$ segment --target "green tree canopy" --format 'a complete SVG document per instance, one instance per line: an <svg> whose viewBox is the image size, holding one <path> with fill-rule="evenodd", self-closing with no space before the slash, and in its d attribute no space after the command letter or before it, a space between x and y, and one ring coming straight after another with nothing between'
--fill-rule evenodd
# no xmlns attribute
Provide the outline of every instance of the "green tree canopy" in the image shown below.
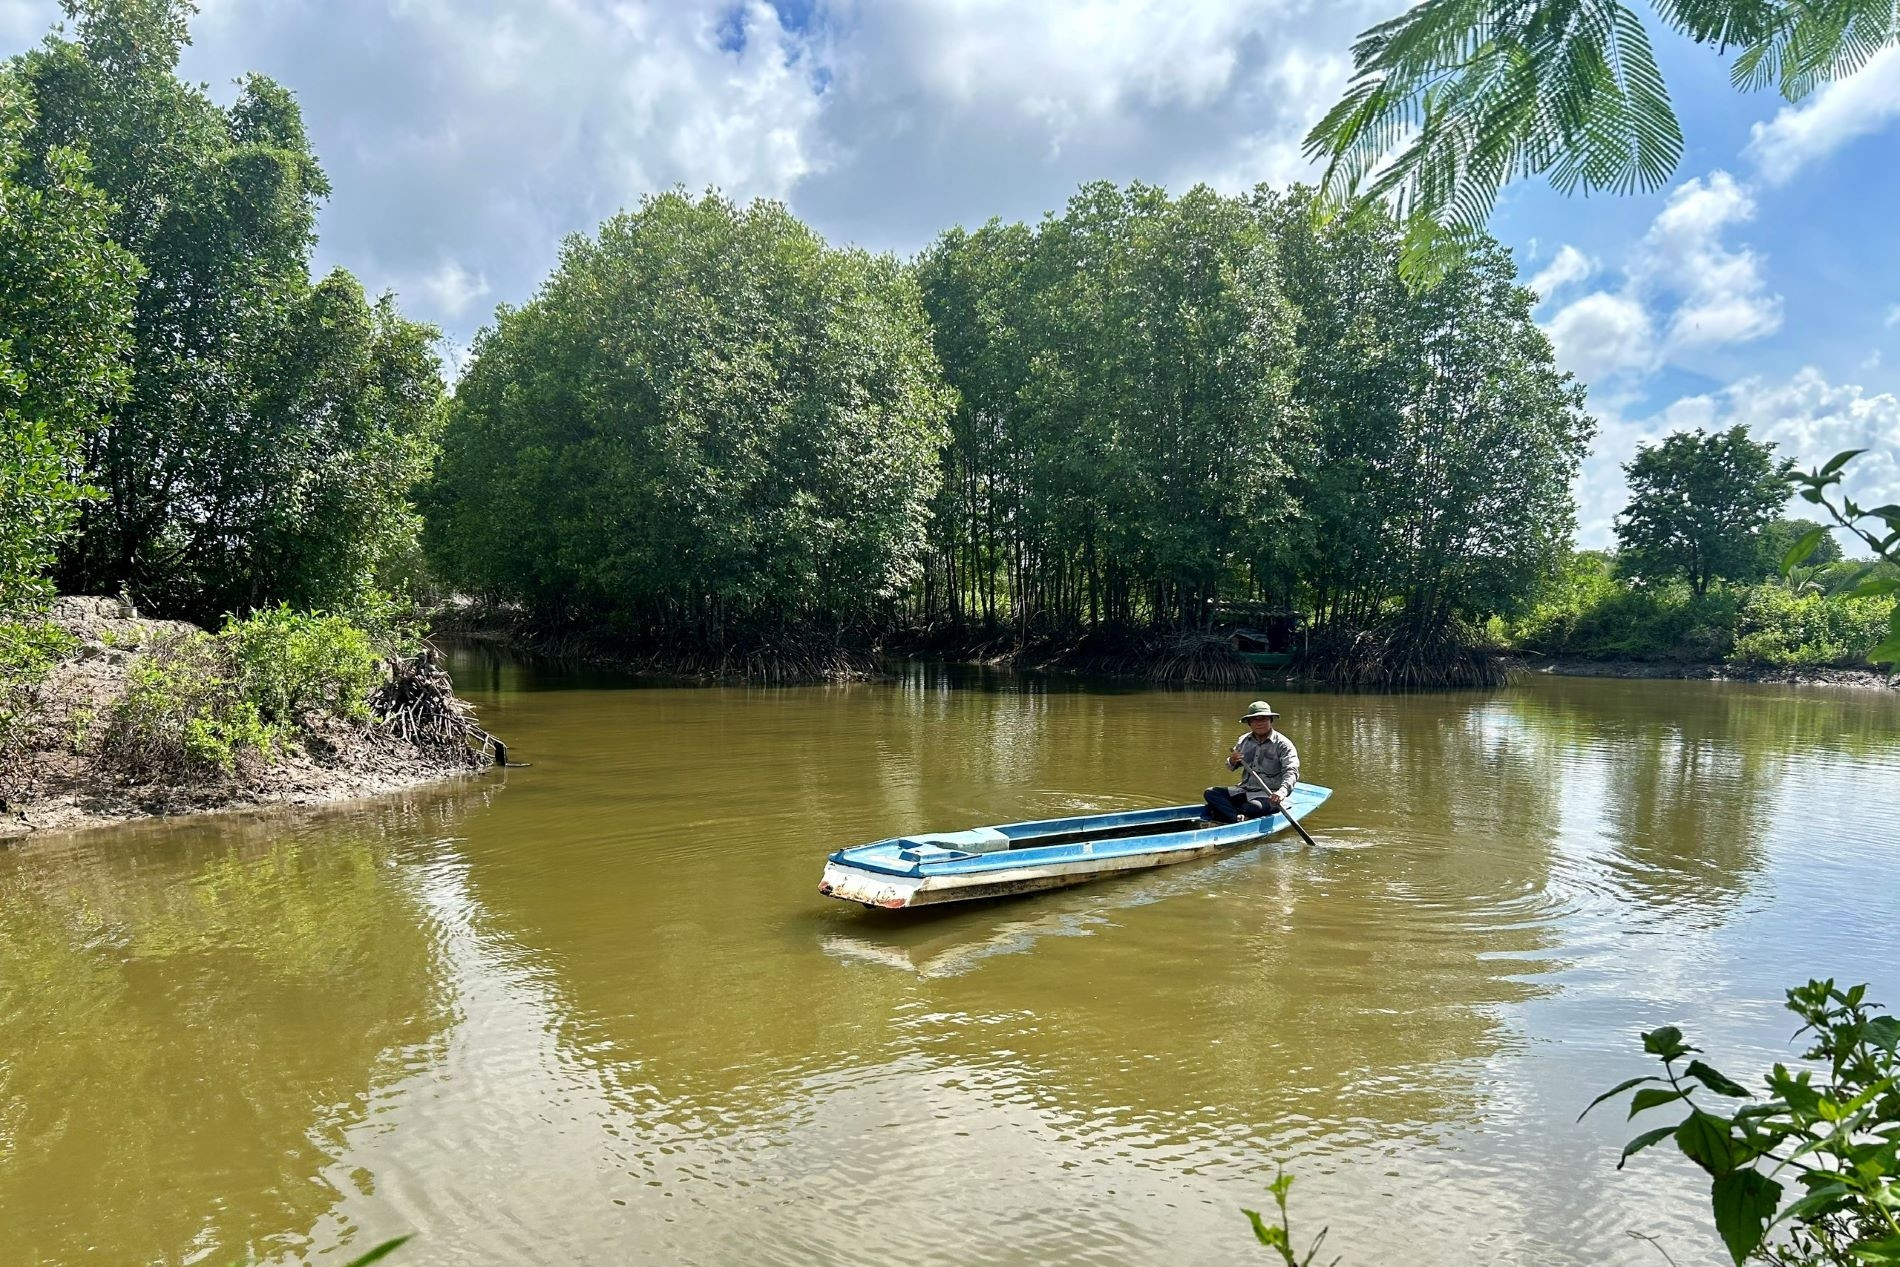
<svg viewBox="0 0 1900 1267"><path fill-rule="evenodd" d="M373 310L347 273L313 286L309 272L317 203L328 191L291 94L265 77L248 76L228 109L177 79L176 66L193 7L187 0L65 0L74 38L56 35L14 63L35 100L36 114L22 136L27 177L42 188L55 181L56 155L82 151L111 208L105 231L143 266L133 309L125 402L83 442L82 462L103 495L89 504L59 566L59 584L74 592L131 592L160 611L205 620L279 599L310 607L345 603L365 590L380 559L415 534L409 492L426 470L443 391L432 329L403 321L387 301Z"/></svg>
<svg viewBox="0 0 1900 1267"><path fill-rule="evenodd" d="M1225 584L1231 567L1263 556L1286 501L1287 448L1296 438L1290 409L1291 318L1274 274L1272 243L1246 204L1199 186L1174 200L1153 187L1088 184L1036 229L993 222L974 233L949 231L917 262L940 358L959 399L935 524L929 607L959 622L974 607L992 624L1004 613L1019 628L1195 619Z"/></svg>
<svg viewBox="0 0 1900 1267"><path fill-rule="evenodd" d="M1305 581L1320 618L1357 626L1398 615L1415 639L1432 640L1454 620L1479 620L1523 607L1566 559L1575 522L1570 487L1595 430L1577 383L1554 367L1549 342L1531 319L1532 295L1517 283L1509 253L1489 238L1476 240L1445 279L1430 287L1407 287L1400 278L1401 226L1389 215L1369 210L1319 226L1311 212L1313 192L1302 190L1260 201L1275 227L1287 290L1298 317L1300 360L1294 398L1311 418L1311 449L1290 483L1308 533L1285 566Z"/></svg>
<svg viewBox="0 0 1900 1267"><path fill-rule="evenodd" d="M1774 460L1774 444L1755 442L1740 425L1713 434L1700 430L1670 434L1654 445L1644 445L1624 468L1631 496L1615 525L1622 569L1634 578L1656 581L1683 578L1700 597L1715 579L1756 580L1764 531L1790 496L1788 463Z"/></svg>
<svg viewBox="0 0 1900 1267"><path fill-rule="evenodd" d="M1167 628L1200 623L1211 599L1253 599L1309 609L1324 622L1356 627L1398 619L1414 642L1526 602L1566 552L1575 514L1568 489L1593 430L1576 385L1556 369L1505 251L1484 243L1441 286L1408 288L1397 271L1403 235L1393 218L1375 210L1317 226L1309 190L1229 199L1199 188L1172 200L1157 189L1093 184L1036 227L998 224L946 233L917 263L940 357L959 394L922 606L925 617L959 623L969 613L1025 631L1068 632L1108 623Z"/></svg>
<svg viewBox="0 0 1900 1267"><path fill-rule="evenodd" d="M1839 544L1823 524L1804 518L1777 518L1764 525L1760 538L1760 560L1757 566L1759 576L1773 576L1779 574L1783 562L1792 547L1816 529L1821 530L1812 547L1803 557L1805 566L1819 569L1840 562L1844 557Z"/></svg>
<svg viewBox="0 0 1900 1267"><path fill-rule="evenodd" d="M79 448L125 389L121 361L137 273L136 261L107 238L108 206L88 180L84 157L64 147L41 156L35 181L21 180L22 137L32 124L31 104L21 77L0 67L0 261L0 432L0 621L19 612L46 591L44 573L77 513L80 488L75 479Z"/></svg>
<svg viewBox="0 0 1900 1267"><path fill-rule="evenodd" d="M479 339L457 395L431 502L429 549L444 577L472 592L521 603L542 618L587 617L634 636L725 643L781 628L868 620L916 578L948 405L915 286L893 259L829 247L778 204L668 193L607 221L596 238L570 237L557 270L528 306L506 311Z"/></svg>

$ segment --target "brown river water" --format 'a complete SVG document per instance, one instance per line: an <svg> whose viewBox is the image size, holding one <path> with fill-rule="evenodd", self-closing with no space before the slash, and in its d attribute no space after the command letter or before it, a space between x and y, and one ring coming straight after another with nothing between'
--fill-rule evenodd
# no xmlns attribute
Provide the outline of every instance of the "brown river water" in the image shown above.
<svg viewBox="0 0 1900 1267"><path fill-rule="evenodd" d="M899 683L780 690L651 688L462 654L457 679L527 768L335 808L153 822L34 842L0 855L0 1265L338 1263L386 1237L416 1232L388 1267L506 1264L1205 1264L1266 1261L1239 1208L1261 1206L1278 1164L1292 1171L1295 1241L1330 1227L1322 1262L1437 1266L1658 1264L1653 1235L1681 1267L1723 1261L1697 1171L1659 1148L1617 1172L1621 1114L1577 1115L1597 1092L1646 1068L1635 1033L1671 1021L1745 1082L1791 1052L1781 989L1815 974L1873 982L1875 998L1900 1005L1900 699L1884 691L1540 678L1497 692L1415 696L1275 695L1310 780L1337 790L1309 822L1319 847L1283 840L1159 871L959 911L873 913L817 895L826 851L892 834L1195 800L1237 735L1244 697L914 671Z"/></svg>

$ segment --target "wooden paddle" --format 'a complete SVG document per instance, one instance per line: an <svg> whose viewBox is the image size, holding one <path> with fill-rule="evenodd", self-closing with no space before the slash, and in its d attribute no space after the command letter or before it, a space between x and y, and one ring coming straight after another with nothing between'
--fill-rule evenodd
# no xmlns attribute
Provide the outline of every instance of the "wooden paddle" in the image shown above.
<svg viewBox="0 0 1900 1267"><path fill-rule="evenodd" d="M1283 802L1282 808L1278 812L1284 814L1288 821L1303 840L1310 847L1317 847L1312 838L1298 821L1288 810ZM1263 791L1271 791L1266 787L1264 778L1257 773L1253 768L1242 763L1243 777L1241 785L1244 792L1247 776L1251 775L1259 779L1263 786Z"/></svg>

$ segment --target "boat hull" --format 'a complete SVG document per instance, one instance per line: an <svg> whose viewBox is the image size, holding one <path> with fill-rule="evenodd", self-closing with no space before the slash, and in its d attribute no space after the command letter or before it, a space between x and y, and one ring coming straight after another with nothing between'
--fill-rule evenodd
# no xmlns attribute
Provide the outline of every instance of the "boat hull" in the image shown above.
<svg viewBox="0 0 1900 1267"><path fill-rule="evenodd" d="M898 909L1016 895L1085 883L1109 875L1154 868L1211 856L1234 846L1210 844L1188 847L1178 847L1098 861L1086 870L1067 864L1030 866L973 874L910 877L879 873L828 860L819 888L820 894L873 907Z"/></svg>
<svg viewBox="0 0 1900 1267"><path fill-rule="evenodd" d="M1287 812L1234 824L1209 824L1200 806L1169 806L894 838L835 852L829 856L819 888L822 895L871 907L898 909L1016 895L1084 883L1102 877L1188 862L1257 842L1289 828ZM1297 786L1288 808L1294 821L1304 817L1330 796L1330 788Z"/></svg>

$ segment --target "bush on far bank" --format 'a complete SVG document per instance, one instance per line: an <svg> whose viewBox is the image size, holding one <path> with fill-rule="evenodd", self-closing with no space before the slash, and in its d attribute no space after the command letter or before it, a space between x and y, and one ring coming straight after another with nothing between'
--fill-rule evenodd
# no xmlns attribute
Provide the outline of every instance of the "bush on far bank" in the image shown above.
<svg viewBox="0 0 1900 1267"><path fill-rule="evenodd" d="M1781 585L1763 584L1750 589L1741 610L1736 640L1729 658L1738 663L1815 666L1865 664L1870 651L1883 640L1894 604L1893 598L1851 597L1810 591L1798 593Z"/></svg>
<svg viewBox="0 0 1900 1267"><path fill-rule="evenodd" d="M1698 598L1687 583L1642 586L1619 576L1610 555L1593 551L1578 553L1532 609L1505 629L1507 641L1520 649L1547 655L1606 660L1721 662L1765 666L1866 667L1868 653L1883 639L1894 604L1892 597L1849 597L1843 592L1866 565L1846 560L1751 584L1717 584Z"/></svg>

